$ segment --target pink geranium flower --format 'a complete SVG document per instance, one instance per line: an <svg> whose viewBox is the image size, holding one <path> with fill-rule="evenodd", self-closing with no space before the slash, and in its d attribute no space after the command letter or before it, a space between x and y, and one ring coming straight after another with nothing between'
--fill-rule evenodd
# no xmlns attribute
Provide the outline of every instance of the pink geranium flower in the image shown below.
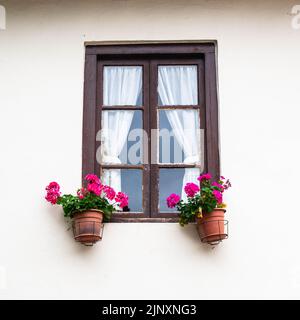
<svg viewBox="0 0 300 320"><path fill-rule="evenodd" d="M86 195L88 191L86 190L88 189L82 188L77 191L77 195L79 199L83 199Z"/></svg>
<svg viewBox="0 0 300 320"><path fill-rule="evenodd" d="M55 203L56 205L57 201L61 194L60 191L60 187L58 183L56 182L51 182L47 187L46 185L45 191L46 189L47 193L45 197L46 201L47 201L54 205Z"/></svg>
<svg viewBox="0 0 300 320"><path fill-rule="evenodd" d="M52 204L57 204L63 206L64 216L66 217L73 218L78 211L83 212L92 209L96 209L100 210L104 213L105 219L109 220L114 210L120 210L120 206L125 212L130 210L125 208L128 204L128 197L125 193L119 192L116 197L116 192L112 187L102 184L99 177L93 174L88 174L85 178L84 186L78 188L75 195L69 194L65 194L61 195L59 183L51 182L46 188L47 193L46 194L45 199ZM111 201L115 199L115 202Z"/></svg>
<svg viewBox="0 0 300 320"><path fill-rule="evenodd" d="M98 196L100 196L102 189L100 184L96 183L89 183L87 187L87 190L92 193L93 193Z"/></svg>
<svg viewBox="0 0 300 320"><path fill-rule="evenodd" d="M222 193L221 192L217 190L213 190L212 192L217 201L218 204L221 204L223 200L222 195Z"/></svg>
<svg viewBox="0 0 300 320"><path fill-rule="evenodd" d="M100 180L98 176L94 174L88 174L87 176L86 174L85 180L88 182L87 187L88 192L92 193L98 196L100 196L103 188L103 185L102 185Z"/></svg>
<svg viewBox="0 0 300 320"><path fill-rule="evenodd" d="M56 204L59 197L59 194L55 193L47 193L47 196L46 194L45 199L49 202L54 205L55 204Z"/></svg>
<svg viewBox="0 0 300 320"><path fill-rule="evenodd" d="M122 208L123 208L127 206L128 206L128 197L125 193L121 192L118 192L116 196L115 197L115 201L120 204L118 205Z"/></svg>
<svg viewBox="0 0 300 320"><path fill-rule="evenodd" d="M200 190L199 186L193 183L187 183L184 188L184 190L188 197L194 197L195 194L200 191Z"/></svg>
<svg viewBox="0 0 300 320"><path fill-rule="evenodd" d="M100 180L97 175L92 174L88 174L87 176L86 174L85 180L89 182L87 183L94 184L92 183L101 184Z"/></svg>
<svg viewBox="0 0 300 320"><path fill-rule="evenodd" d="M210 175L212 174L206 173L208 174L203 174L198 177L197 180L201 182L204 180L210 180L212 176Z"/></svg>
<svg viewBox="0 0 300 320"><path fill-rule="evenodd" d="M53 190L59 191L60 189L60 185L56 182L50 182L48 186L46 188L47 191L55 191Z"/></svg>
<svg viewBox="0 0 300 320"><path fill-rule="evenodd" d="M173 208L178 204L180 200L180 196L176 194L174 194L174 193L170 195L167 199L167 205L169 208Z"/></svg>
<svg viewBox="0 0 300 320"><path fill-rule="evenodd" d="M223 192L224 190L224 189L223 185L220 184L216 182L214 182L213 181L212 186L218 187L216 188L219 188L219 191Z"/></svg>
<svg viewBox="0 0 300 320"><path fill-rule="evenodd" d="M115 190L111 187L109 186L105 186L104 185L103 190L109 200L113 200L116 194Z"/></svg>

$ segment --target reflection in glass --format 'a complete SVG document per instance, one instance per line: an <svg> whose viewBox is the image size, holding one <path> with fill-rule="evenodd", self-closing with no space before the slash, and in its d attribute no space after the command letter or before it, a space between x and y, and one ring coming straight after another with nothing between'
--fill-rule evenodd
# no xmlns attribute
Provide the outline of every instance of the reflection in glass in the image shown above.
<svg viewBox="0 0 300 320"><path fill-rule="evenodd" d="M159 169L159 212L177 212L176 208L167 208L166 198L172 193L178 194L185 202L187 198L184 191L184 187L187 182L192 182L199 185L197 178L194 180L189 179L200 175L200 169L196 168L167 168L165 169ZM185 176L189 175L190 170L192 170L192 176L187 178L187 181Z"/></svg>
<svg viewBox="0 0 300 320"><path fill-rule="evenodd" d="M159 211L162 212L177 212L176 208L172 209L167 206L166 200L168 196L172 193L176 194L181 195L182 189L182 183L184 175L185 169L181 168L177 168L179 169L160 169L159 174Z"/></svg>
<svg viewBox="0 0 300 320"><path fill-rule="evenodd" d="M159 121L159 163L175 163L196 164L200 164L200 155L201 151L200 144L200 129L199 110L189 110L178 109L174 110L160 110L158 115Z"/></svg>
<svg viewBox="0 0 300 320"><path fill-rule="evenodd" d="M129 164L136 165L142 163L143 131L142 128L143 127L142 118L142 111L138 110L106 110L102 112L101 150L101 156L100 163L108 165L109 164Z"/></svg>
<svg viewBox="0 0 300 320"><path fill-rule="evenodd" d="M128 208L124 208L123 211L138 212L143 212L142 203L142 170L132 169L104 169L102 175L102 183L110 186L114 188L116 192L120 191L124 192L128 195L129 199L129 203Z"/></svg>

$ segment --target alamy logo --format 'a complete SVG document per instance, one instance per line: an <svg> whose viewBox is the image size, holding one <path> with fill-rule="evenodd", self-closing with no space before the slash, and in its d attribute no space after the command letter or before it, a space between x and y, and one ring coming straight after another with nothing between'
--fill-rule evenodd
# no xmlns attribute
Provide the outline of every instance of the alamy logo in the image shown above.
<svg viewBox="0 0 300 320"><path fill-rule="evenodd" d="M292 28L297 30L300 29L300 5L295 5L292 7L291 14L293 15L292 22L291 21Z"/></svg>
<svg viewBox="0 0 300 320"><path fill-rule="evenodd" d="M0 30L5 30L6 28L6 11L4 6L0 5Z"/></svg>

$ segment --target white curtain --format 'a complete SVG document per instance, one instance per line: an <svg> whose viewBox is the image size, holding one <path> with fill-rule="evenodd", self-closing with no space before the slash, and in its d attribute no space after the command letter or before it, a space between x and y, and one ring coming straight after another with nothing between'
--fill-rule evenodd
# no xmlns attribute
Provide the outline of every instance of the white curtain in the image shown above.
<svg viewBox="0 0 300 320"><path fill-rule="evenodd" d="M136 105L142 89L142 68L131 66L123 67L104 67L104 81L103 94L104 104L108 106L127 105ZM103 164L120 164L121 162L119 156L126 142L131 125L134 113L134 111L124 110L110 110L108 111L103 111L102 118L101 160ZM117 191L121 191L121 169L115 169L113 170L104 170L103 176L102 178L104 183L111 186Z"/></svg>
<svg viewBox="0 0 300 320"><path fill-rule="evenodd" d="M159 97L163 105L197 105L197 66L190 65L192 66L159 66L158 71L158 87Z"/></svg>
<svg viewBox="0 0 300 320"><path fill-rule="evenodd" d="M197 66L160 66L158 74L158 92L162 105L197 105ZM166 114L169 121L175 137L178 143L183 150L185 157L183 163L186 164L200 164L200 137L199 112L196 110L173 109L175 110L166 110ZM186 200L186 195L184 191L184 187L187 182L192 182L199 184L197 178L199 175L199 168L186 168L182 183L182 199Z"/></svg>
<svg viewBox="0 0 300 320"><path fill-rule="evenodd" d="M138 66L116 66L112 67L104 67L103 95L104 105L108 106L125 105L136 105L139 97L141 93L142 85L142 67Z"/></svg>

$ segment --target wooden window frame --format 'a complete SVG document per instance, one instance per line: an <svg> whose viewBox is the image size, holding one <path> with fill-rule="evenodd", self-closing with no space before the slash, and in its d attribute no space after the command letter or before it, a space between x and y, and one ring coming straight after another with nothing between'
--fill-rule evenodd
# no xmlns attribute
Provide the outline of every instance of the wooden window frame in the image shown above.
<svg viewBox="0 0 300 320"><path fill-rule="evenodd" d="M178 106L178 108L196 108L200 110L200 127L204 129L205 135L204 139L205 157L205 171L212 173L214 178L218 177L220 173L219 146L218 111L216 64L216 43L212 42L205 43L150 43L128 44L86 44L84 80L83 134L82 143L82 182L86 174L93 173L99 175L101 168L96 159L96 153L100 142L96 142L96 136L101 124L101 110L121 109L132 110L143 110L143 123L144 129L150 138L150 130L157 127L157 119L153 116L158 109L165 109L169 106L157 106L157 94L149 96L148 92L155 92L153 86L157 86L157 76L155 77L157 66L163 60L163 64L197 64L202 72L198 72L199 77L203 75L203 79L198 79L198 96L201 100L198 106ZM143 65L143 107L128 106L108 107L101 105L102 98L101 82L101 68L105 65ZM123 167L134 169L143 169L143 205L147 212L142 213L124 212L114 214L111 222L178 222L177 213L157 213L155 209L158 204L158 168L171 167L190 167L176 164L151 164L149 151L148 155L148 163L140 166L128 165ZM149 112L151 108L155 108L155 112ZM151 60L150 66L145 62ZM148 76L151 81L145 81ZM119 164L117 168L123 168ZM101 166L104 168L113 166ZM150 144L156 143L152 140Z"/></svg>

